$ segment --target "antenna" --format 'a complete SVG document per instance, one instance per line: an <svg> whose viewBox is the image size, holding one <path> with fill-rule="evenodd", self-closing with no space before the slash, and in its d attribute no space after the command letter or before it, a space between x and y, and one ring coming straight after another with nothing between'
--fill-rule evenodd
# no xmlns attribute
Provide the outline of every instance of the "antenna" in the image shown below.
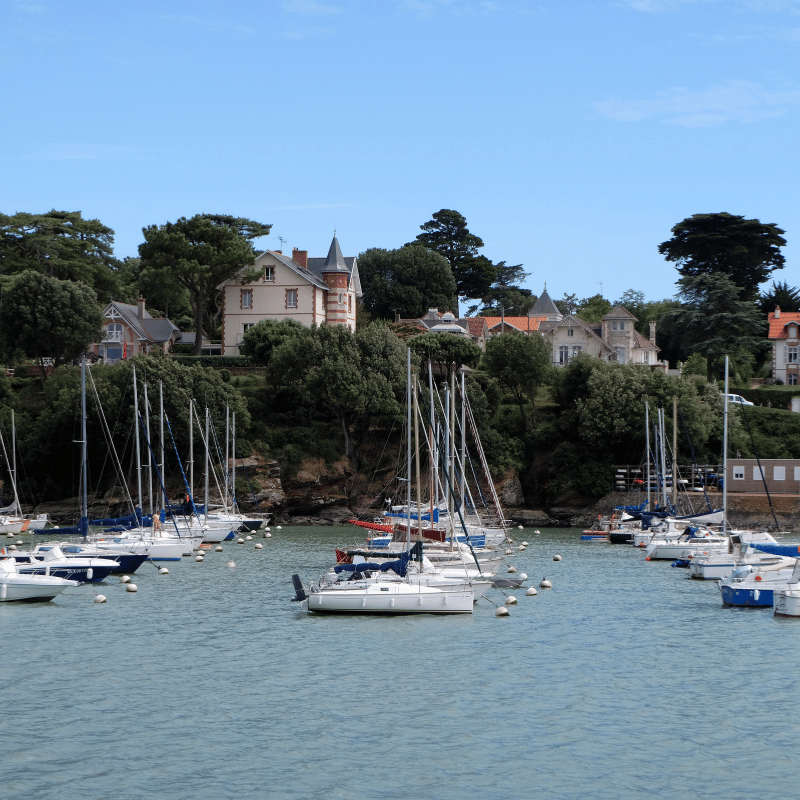
<svg viewBox="0 0 800 800"><path fill-rule="evenodd" d="M277 237L281 245L281 249L282 251L286 240L281 236L279 236Z"/></svg>

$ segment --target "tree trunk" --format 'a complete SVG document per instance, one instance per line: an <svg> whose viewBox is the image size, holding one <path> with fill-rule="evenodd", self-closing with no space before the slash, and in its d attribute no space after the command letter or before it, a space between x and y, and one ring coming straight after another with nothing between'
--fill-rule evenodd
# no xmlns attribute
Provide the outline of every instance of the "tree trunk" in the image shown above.
<svg viewBox="0 0 800 800"><path fill-rule="evenodd" d="M354 453L352 443L349 434L348 424L344 414L340 412L339 414L344 436L345 454L352 462Z"/></svg>
<svg viewBox="0 0 800 800"><path fill-rule="evenodd" d="M203 323L203 303L199 293L195 290L190 293L190 299L194 314L195 330L195 334L194 355L197 356L201 355L202 349Z"/></svg>

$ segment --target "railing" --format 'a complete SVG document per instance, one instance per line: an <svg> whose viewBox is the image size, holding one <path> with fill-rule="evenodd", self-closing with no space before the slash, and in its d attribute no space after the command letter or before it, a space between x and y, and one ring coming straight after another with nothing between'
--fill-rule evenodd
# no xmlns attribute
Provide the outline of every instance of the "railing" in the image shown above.
<svg viewBox="0 0 800 800"><path fill-rule="evenodd" d="M123 338L123 335L121 331L115 331L105 330L104 335L103 342L122 342Z"/></svg>
<svg viewBox="0 0 800 800"><path fill-rule="evenodd" d="M678 477L678 488L682 491L701 491L703 487L714 488L717 484L716 479L721 476L722 470L721 465L712 465L682 466L677 467ZM647 492L647 469L639 465L615 465L614 492ZM650 493L661 489L658 475L654 467L650 468ZM668 472L663 481L668 488L672 488L672 475Z"/></svg>

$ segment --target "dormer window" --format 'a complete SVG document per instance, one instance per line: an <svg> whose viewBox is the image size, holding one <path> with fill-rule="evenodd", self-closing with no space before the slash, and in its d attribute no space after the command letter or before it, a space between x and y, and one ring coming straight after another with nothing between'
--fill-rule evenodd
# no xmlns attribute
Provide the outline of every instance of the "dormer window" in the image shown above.
<svg viewBox="0 0 800 800"><path fill-rule="evenodd" d="M264 278L265 282L274 282L274 267L270 266L265 267Z"/></svg>
<svg viewBox="0 0 800 800"><path fill-rule="evenodd" d="M571 337L574 335L574 329L570 327L570 328L567 329L567 334L570 338Z"/></svg>

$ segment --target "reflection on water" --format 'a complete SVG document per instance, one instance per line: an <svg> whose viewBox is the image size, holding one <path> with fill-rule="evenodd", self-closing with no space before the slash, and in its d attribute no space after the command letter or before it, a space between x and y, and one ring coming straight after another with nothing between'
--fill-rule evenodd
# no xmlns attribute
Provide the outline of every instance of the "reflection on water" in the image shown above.
<svg viewBox="0 0 800 800"><path fill-rule="evenodd" d="M314 579L332 562L334 546L358 541L351 528L276 529L263 546L225 544L225 553L210 552L202 565L186 558L163 575L146 563L134 577L140 591L129 595L116 580L67 590L51 604L37 605L0 604L4 712L0 718L3 747L0 794L3 798L262 798L530 798L741 797L749 787L761 798L789 796L796 788L797 725L792 693L800 636L800 620L775 620L770 610L724 608L714 583L690 581L666 563L647 562L634 548L579 542L579 531L514 532L532 545L513 559L534 586L546 575L554 587L527 598L521 589L509 618L496 619L492 603L482 600L472 616L377 618L309 617L292 604L291 573ZM91 602L99 590L109 598L105 605ZM225 566L233 553L236 569Z"/></svg>

